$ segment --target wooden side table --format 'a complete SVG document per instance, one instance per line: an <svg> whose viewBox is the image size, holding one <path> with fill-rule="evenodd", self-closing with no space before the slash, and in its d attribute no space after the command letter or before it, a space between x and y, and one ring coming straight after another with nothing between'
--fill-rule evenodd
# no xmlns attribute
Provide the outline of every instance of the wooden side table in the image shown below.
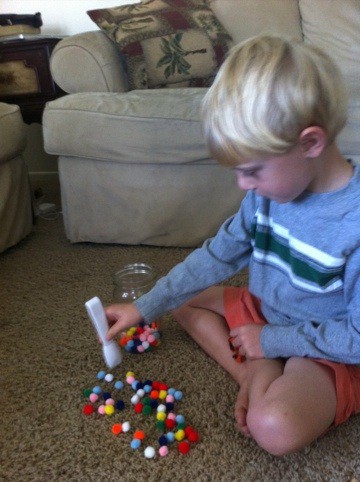
<svg viewBox="0 0 360 482"><path fill-rule="evenodd" d="M41 123L42 113L46 102L57 98L65 94L55 83L51 76L49 62L51 53L56 44L61 40L61 37L48 36L44 35L22 35L21 38L0 38L0 101L19 105L22 113L23 118L26 123L36 122Z"/></svg>

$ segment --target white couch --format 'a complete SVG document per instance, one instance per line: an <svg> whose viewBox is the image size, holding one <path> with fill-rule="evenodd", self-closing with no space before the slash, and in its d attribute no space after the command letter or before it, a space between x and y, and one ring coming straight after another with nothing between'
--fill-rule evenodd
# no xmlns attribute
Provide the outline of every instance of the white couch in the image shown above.
<svg viewBox="0 0 360 482"><path fill-rule="evenodd" d="M66 38L57 45L51 57L52 75L61 88L70 94L47 104L43 118L45 151L59 156L58 161L65 229L70 242L86 241L104 243L141 244L171 246L196 246L209 236L213 235L223 220L237 209L242 197L237 188L231 171L220 166L210 158L203 140L199 111L205 88L156 89L127 91L127 80L121 56L114 43L100 31L91 31ZM360 0L211 0L210 5L216 15L236 43L251 36L264 32L284 35L320 46L337 62L344 74L350 95L349 122L339 138L340 149L344 155L356 158L360 156Z"/></svg>
<svg viewBox="0 0 360 482"><path fill-rule="evenodd" d="M28 235L32 231L33 219L32 201L28 170L22 155L26 145L26 132L19 106L0 102L0 253L13 246Z"/></svg>

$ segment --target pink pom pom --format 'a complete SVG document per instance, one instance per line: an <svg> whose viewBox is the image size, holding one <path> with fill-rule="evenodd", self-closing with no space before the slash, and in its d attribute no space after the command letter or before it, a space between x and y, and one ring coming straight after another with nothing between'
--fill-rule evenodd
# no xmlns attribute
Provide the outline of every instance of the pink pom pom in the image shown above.
<svg viewBox="0 0 360 482"><path fill-rule="evenodd" d="M106 414L105 413L105 407L104 405L100 405L98 408L98 413L102 415Z"/></svg>
<svg viewBox="0 0 360 482"><path fill-rule="evenodd" d="M152 334L150 334L147 339L149 343L151 343L155 341L156 339L154 335Z"/></svg>
<svg viewBox="0 0 360 482"><path fill-rule="evenodd" d="M168 447L166 445L159 447L159 455L163 457L167 455L168 455L169 451Z"/></svg>
<svg viewBox="0 0 360 482"><path fill-rule="evenodd" d="M115 405L115 401L111 398L109 398L105 401L105 405Z"/></svg>
<svg viewBox="0 0 360 482"><path fill-rule="evenodd" d="M137 348L137 350L139 353L143 353L145 350L144 346L143 345L139 345Z"/></svg>
<svg viewBox="0 0 360 482"><path fill-rule="evenodd" d="M95 403L98 399L99 398L97 394L95 393L91 393L89 397L89 400L93 403Z"/></svg>

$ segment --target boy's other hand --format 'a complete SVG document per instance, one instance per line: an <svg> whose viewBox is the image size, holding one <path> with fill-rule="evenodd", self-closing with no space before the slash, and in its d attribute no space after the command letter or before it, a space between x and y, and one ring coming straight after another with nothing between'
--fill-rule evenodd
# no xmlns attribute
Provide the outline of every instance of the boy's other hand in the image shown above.
<svg viewBox="0 0 360 482"><path fill-rule="evenodd" d="M260 340L260 335L263 325L249 324L234 328L230 331L230 335L232 338L232 344L239 349L240 354L245 356L249 359L257 359L264 358L264 354L261 347Z"/></svg>
<svg viewBox="0 0 360 482"><path fill-rule="evenodd" d="M129 303L125 304L114 304L109 306L105 308L105 312L110 328L107 333L106 338L110 340L118 333L138 324L142 318L141 314L133 303Z"/></svg>

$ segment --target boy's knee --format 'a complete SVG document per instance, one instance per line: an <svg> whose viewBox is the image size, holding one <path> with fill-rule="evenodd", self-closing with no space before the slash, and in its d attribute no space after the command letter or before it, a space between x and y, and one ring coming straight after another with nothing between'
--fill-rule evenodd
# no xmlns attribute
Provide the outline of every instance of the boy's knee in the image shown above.
<svg viewBox="0 0 360 482"><path fill-rule="evenodd" d="M298 428L294 422L295 418L288 409L280 404L271 404L266 406L262 405L257 407L252 408L248 411L247 420L247 425L252 436L259 446L271 454L277 456L281 456L295 452L301 448Z"/></svg>
<svg viewBox="0 0 360 482"><path fill-rule="evenodd" d="M194 312L195 309L186 304L185 304L180 307L172 311L171 314L173 318L180 326L185 327L192 320Z"/></svg>

